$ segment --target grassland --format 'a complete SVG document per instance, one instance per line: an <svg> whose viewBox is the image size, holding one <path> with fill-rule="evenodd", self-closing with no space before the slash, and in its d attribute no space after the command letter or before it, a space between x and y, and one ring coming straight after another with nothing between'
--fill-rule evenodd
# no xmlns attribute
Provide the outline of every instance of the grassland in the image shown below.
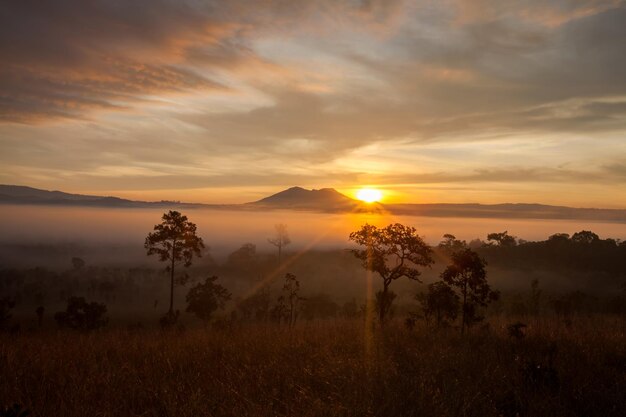
<svg viewBox="0 0 626 417"><path fill-rule="evenodd" d="M492 318L489 326L474 329L463 338L456 329L433 329L420 322L414 330L405 329L401 322L391 323L383 329L366 326L362 320L298 323L293 329L267 324L236 324L219 330L199 328L177 331L107 329L87 334L65 331L26 332L18 336L0 335L0 403L6 405L17 403L29 409L33 416L398 416L622 416L626 407L626 320L619 316L552 318L530 321L524 339L510 338L505 327L513 320Z"/></svg>

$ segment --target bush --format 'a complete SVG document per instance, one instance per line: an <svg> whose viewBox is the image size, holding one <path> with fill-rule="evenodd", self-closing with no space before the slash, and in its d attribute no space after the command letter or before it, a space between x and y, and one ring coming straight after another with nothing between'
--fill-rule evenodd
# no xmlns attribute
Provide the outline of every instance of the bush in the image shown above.
<svg viewBox="0 0 626 417"><path fill-rule="evenodd" d="M60 328L68 328L81 331L89 331L97 329L106 325L109 319L104 317L107 311L106 305L95 302L88 303L84 297L70 297L68 300L66 311L56 313L55 318Z"/></svg>

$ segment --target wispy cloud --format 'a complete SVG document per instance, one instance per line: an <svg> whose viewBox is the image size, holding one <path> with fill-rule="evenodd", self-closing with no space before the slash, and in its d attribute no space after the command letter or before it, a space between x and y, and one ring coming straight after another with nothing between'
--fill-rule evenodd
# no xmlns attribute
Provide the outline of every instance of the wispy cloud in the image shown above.
<svg viewBox="0 0 626 417"><path fill-rule="evenodd" d="M621 189L620 164L599 151L601 145L613 156L624 150L618 139L626 133L626 6L624 1L428 1L263 1L195 2L162 0L125 2L68 0L48 3L27 0L0 5L0 141L3 182L25 182L45 186L64 180L67 187L120 189L131 182L136 189L162 183L164 188L254 185L271 187L318 181L322 186L368 180L391 184L424 184L508 183L513 187L550 181L566 184L612 184ZM509 144L513 137L528 145L511 156L513 169L503 165L493 143ZM548 140L555 143L555 166L545 166L546 160L533 144ZM367 164L356 162L361 150L381 143L388 154L367 156ZM433 143L447 144L448 148L434 153L427 146ZM457 154L471 151L471 156L460 162ZM238 175L244 165L247 175Z"/></svg>

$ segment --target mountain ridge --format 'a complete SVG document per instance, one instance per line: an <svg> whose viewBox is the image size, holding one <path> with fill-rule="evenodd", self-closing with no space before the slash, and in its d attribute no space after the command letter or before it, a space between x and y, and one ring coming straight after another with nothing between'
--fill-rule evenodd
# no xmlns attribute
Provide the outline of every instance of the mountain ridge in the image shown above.
<svg viewBox="0 0 626 417"><path fill-rule="evenodd" d="M73 194L56 190L51 191L25 186L0 184L0 204L50 205L65 206L82 206L131 208L135 207L144 208L199 208L245 210L270 210L281 209L340 213L357 212L390 213L388 214L433 217L504 218L541 219L572 219L626 222L626 209L586 208L579 208L531 203L509 203L491 204L469 203L427 203L421 204L411 203L399 204L365 203L351 198L339 192L333 188L307 189L297 186L291 187L256 201L242 204L210 204L169 201L135 201L112 196L104 196Z"/></svg>

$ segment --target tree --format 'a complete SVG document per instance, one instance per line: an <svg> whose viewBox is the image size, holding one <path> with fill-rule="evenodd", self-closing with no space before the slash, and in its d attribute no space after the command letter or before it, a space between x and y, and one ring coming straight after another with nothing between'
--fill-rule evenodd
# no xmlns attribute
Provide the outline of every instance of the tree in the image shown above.
<svg viewBox="0 0 626 417"><path fill-rule="evenodd" d="M434 261L432 257L432 250L416 232L415 228L397 223L381 228L366 223L359 231L351 233L349 239L366 249L352 249L353 254L362 261L363 268L379 274L383 282L383 291L376 297L385 302L381 303L382 308L378 311L381 324L391 306L389 291L389 287L393 281L403 277L420 282L419 278L421 274L417 266L430 266Z"/></svg>
<svg viewBox="0 0 626 417"><path fill-rule="evenodd" d="M68 298L66 310L61 312L57 312L54 317L60 327L65 327L81 331L89 331L97 329L106 325L109 321L105 316L107 309L106 305L95 302L88 303L84 297L73 297Z"/></svg>
<svg viewBox="0 0 626 417"><path fill-rule="evenodd" d="M190 289L186 297L188 305L186 311L193 313L206 324L210 320L211 316L216 310L224 308L226 302L231 299L231 293L221 285L214 282L219 278L216 275L205 279L205 283L199 283Z"/></svg>
<svg viewBox="0 0 626 417"><path fill-rule="evenodd" d="M282 253L283 246L284 247L291 243L291 241L287 231L287 226L283 224L275 224L275 236L271 238L268 238L268 242L278 248L278 262L280 265Z"/></svg>
<svg viewBox="0 0 626 417"><path fill-rule="evenodd" d="M457 240L455 235L450 234L443 234L443 240L438 244L438 248L448 255L450 255L455 252L465 249L468 247L466 242L461 240Z"/></svg>
<svg viewBox="0 0 626 417"><path fill-rule="evenodd" d="M376 311L380 317L384 317L392 312L391 308L394 300L397 296L394 292L389 290L390 291L377 291L375 295L375 302L374 306Z"/></svg>
<svg viewBox="0 0 626 417"><path fill-rule="evenodd" d="M427 320L434 315L438 326L447 323L447 321L454 321L458 314L460 301L459 296L455 293L454 289L444 282L440 281L428 285L428 290L426 294L419 294L415 297L422 305L422 309Z"/></svg>
<svg viewBox="0 0 626 417"><path fill-rule="evenodd" d="M585 244L590 244L596 242L600 240L598 235L597 234L590 231L582 230L582 231L574 233L571 238L572 241L576 243Z"/></svg>
<svg viewBox="0 0 626 417"><path fill-rule="evenodd" d="M441 277L443 281L449 285L458 289L461 295L462 305L461 303L462 317L461 333L464 333L465 328L483 319L478 314L476 309L480 306L485 306L492 301L498 300L499 292L492 291L486 280L485 261L475 252L470 249L463 250L452 255L452 263L442 272Z"/></svg>
<svg viewBox="0 0 626 417"><path fill-rule="evenodd" d="M85 261L81 258L77 257L73 257L71 260L72 266L75 270L79 270L83 268L85 265Z"/></svg>
<svg viewBox="0 0 626 417"><path fill-rule="evenodd" d="M204 246L202 238L196 236L196 225L188 221L187 217L183 215L180 212L171 210L167 213L163 214L161 223L154 226L154 232L149 233L145 240L144 246L147 250L147 256L157 254L161 262L170 262L165 271L170 272L170 300L169 309L167 315L174 316L173 304L174 300L174 285L175 267L181 263L186 267L190 266L194 256L201 257Z"/></svg>
<svg viewBox="0 0 626 417"><path fill-rule="evenodd" d="M286 308L284 312L290 327L294 325L297 319L299 302L305 299L299 296L300 284L295 275L288 272L285 276L285 282L282 290L282 294L279 298L279 304L283 304Z"/></svg>
<svg viewBox="0 0 626 417"><path fill-rule="evenodd" d="M507 247L512 247L517 245L516 237L508 234L508 231L503 231L505 232L493 233L488 234L487 239L490 242L496 242L498 246Z"/></svg>
<svg viewBox="0 0 626 417"><path fill-rule="evenodd" d="M241 300L237 305L238 310L240 311L244 319L266 320L268 318L270 310L270 288L267 286L262 286L253 293Z"/></svg>

